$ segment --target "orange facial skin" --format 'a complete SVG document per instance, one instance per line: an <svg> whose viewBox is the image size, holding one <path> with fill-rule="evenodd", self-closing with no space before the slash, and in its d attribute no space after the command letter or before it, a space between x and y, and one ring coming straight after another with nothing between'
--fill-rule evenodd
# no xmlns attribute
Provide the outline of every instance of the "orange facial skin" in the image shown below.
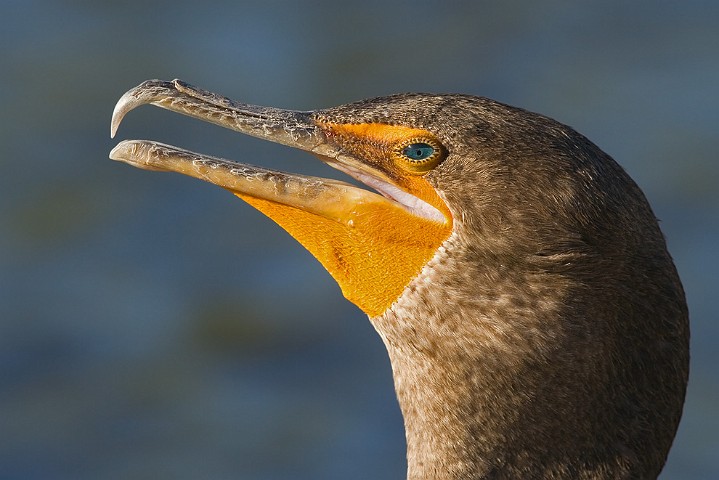
<svg viewBox="0 0 719 480"><path fill-rule="evenodd" d="M397 156L401 146L418 140L433 141L440 145L428 131L382 124L326 124L322 126L331 142L336 143L359 161L351 167L385 177L392 183L438 209L446 219L443 223L416 215L399 205L386 202L364 202L353 205L347 218L342 223L286 205L241 194L237 195L276 222L316 257L339 284L345 297L356 305L371 317L380 315L389 308L451 233L452 227L451 215L446 205L422 174L410 171Z"/></svg>

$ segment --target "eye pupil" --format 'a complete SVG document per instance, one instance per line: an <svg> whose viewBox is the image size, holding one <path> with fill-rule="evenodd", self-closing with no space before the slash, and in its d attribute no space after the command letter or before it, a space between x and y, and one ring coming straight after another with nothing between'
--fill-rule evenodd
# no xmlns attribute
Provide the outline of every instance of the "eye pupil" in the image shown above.
<svg viewBox="0 0 719 480"><path fill-rule="evenodd" d="M414 143L407 146L402 150L402 154L411 159L412 160L419 161L424 160L430 157L434 154L435 150L431 145L424 143Z"/></svg>

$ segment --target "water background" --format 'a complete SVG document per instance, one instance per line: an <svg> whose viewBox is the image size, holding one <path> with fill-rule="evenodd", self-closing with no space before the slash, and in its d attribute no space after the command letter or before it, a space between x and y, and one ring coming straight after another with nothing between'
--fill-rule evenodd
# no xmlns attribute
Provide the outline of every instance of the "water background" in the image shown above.
<svg viewBox="0 0 719 480"><path fill-rule="evenodd" d="M680 2L569 1L451 2L134 1L116 2L4 0L0 12L0 479L31 479L401 479L405 472L403 430L384 347L362 312L342 298L337 286L319 264L276 225L224 191L183 176L142 171L108 160L110 114L119 95L147 78L179 78L246 102L298 109L320 108L368 97L407 91L458 92L482 95L549 115L580 130L621 163L645 191L657 214L687 291L692 321L692 369L685 414L662 479L719 479L719 161L719 2L691 0ZM149 138L212 154L272 167L324 176L339 176L306 154L252 139L149 106L131 113L120 128L119 138Z"/></svg>

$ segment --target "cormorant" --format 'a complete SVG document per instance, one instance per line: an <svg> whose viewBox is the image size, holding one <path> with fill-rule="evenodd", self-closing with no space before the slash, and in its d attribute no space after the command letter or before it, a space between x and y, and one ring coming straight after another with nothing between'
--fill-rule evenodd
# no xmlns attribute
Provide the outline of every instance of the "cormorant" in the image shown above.
<svg viewBox="0 0 719 480"><path fill-rule="evenodd" d="M408 479L645 479L657 477L665 461L680 419L688 374L688 316L683 289L652 210L639 188L615 161L575 130L549 118L483 98L465 95L399 94L311 112L290 111L242 104L178 81L149 80L124 94L113 113L112 135L128 110L149 103L257 137L305 150L378 192L373 192L339 181L273 171L208 156L149 141L122 141L109 156L144 169L180 172L224 187L273 219L315 255L337 281L346 297L365 312L387 347L406 431Z"/></svg>

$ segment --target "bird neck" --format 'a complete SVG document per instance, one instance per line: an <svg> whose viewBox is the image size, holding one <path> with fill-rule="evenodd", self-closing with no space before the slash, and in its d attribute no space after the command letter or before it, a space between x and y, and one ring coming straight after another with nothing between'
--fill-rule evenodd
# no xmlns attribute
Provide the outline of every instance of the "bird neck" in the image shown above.
<svg viewBox="0 0 719 480"><path fill-rule="evenodd" d="M411 360L395 354L391 355L396 391L404 419L407 445L408 480L475 479L486 477L492 469L489 459L493 458L490 438L485 438L479 443L479 437L491 433L476 410L483 407L474 402L470 406L465 396L471 395L462 379L463 373L436 367L432 362L426 362L416 358Z"/></svg>
<svg viewBox="0 0 719 480"><path fill-rule="evenodd" d="M638 346L651 328L624 316L623 331L613 332L608 321L631 309L622 300L606 298L588 305L595 298L582 293L582 284L558 277L537 279L529 275L515 276L510 269L492 272L480 270L491 261L472 262L465 257L449 257L440 251L386 313L371 320L386 345L391 362L397 396L404 419L407 444L408 480L477 480L485 478L575 478L588 479L655 478L661 470L679 420L684 382L664 378L676 353L669 348L660 349L662 338L649 340L646 348ZM495 278L505 283L501 294L492 283L478 285L472 278ZM587 316L578 319L571 316L578 310ZM686 379L685 369L675 375ZM636 334L634 328L650 329Z"/></svg>
<svg viewBox="0 0 719 480"><path fill-rule="evenodd" d="M384 341L390 358L397 396L404 420L407 444L408 480L427 480L480 479L496 474L505 462L503 455L507 453L508 435L517 419L519 409L504 403L522 400L510 398L511 394L529 387L531 379L516 371L522 363L491 336L482 337L489 329L478 328L482 313L482 307L464 305L454 286L445 284L446 279L457 277L449 272L463 272L455 266L460 259L447 257L445 253L458 250L450 244L456 238L450 237L448 249L442 248L387 312L370 320ZM512 385L512 378L522 378L524 386Z"/></svg>
<svg viewBox="0 0 719 480"><path fill-rule="evenodd" d="M404 420L407 445L408 480L478 480L488 478L577 478L594 479L625 478L622 454L614 452L588 453L594 448L591 435L573 435L571 429L576 428L583 432L593 432L591 413L584 411L585 419L568 418L582 409L573 404L567 392L572 388L553 376L551 364L505 356L488 347L484 359L458 351L443 352L437 344L424 344L416 338L409 349L388 343L397 396Z"/></svg>
<svg viewBox="0 0 719 480"><path fill-rule="evenodd" d="M534 426L540 431L546 427L532 410L535 396L546 374L545 369L506 363L497 356L488 355L486 360L480 361L458 352L447 354L438 350L436 345L423 345L418 342L409 350L389 345L389 351L397 395L404 420L407 445L408 480L477 480L487 478L543 478L545 474L571 467L566 466L567 459L548 458L555 452L551 445L530 445L536 442L536 432L524 431Z"/></svg>

